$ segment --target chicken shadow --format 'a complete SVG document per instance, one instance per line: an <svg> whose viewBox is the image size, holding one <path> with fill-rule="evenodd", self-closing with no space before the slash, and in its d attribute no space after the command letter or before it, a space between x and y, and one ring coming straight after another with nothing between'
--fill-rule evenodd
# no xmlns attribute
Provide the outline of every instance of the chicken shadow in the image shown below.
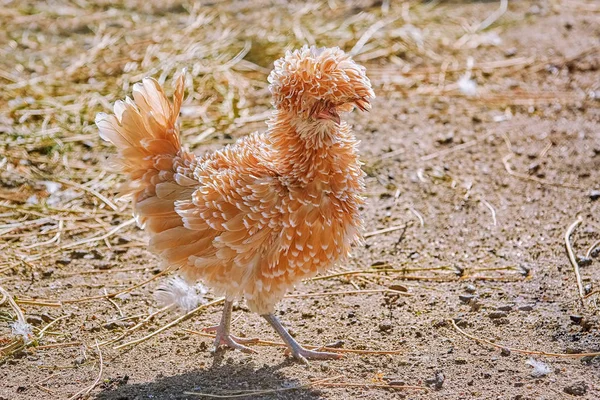
<svg viewBox="0 0 600 400"><path fill-rule="evenodd" d="M271 399L316 400L325 399L319 390L312 388L302 388L281 391L281 389L303 385L298 380L286 377L279 369L292 365L295 361L287 360L279 364L257 368L253 364L217 363L206 369L199 369L177 375L161 378L151 382L136 384L123 384L117 387L111 386L107 387L97 395L96 400L140 400L144 399L163 400L183 400L208 399L208 397L186 394L184 392L192 392L223 395L230 395L249 390L278 390L277 392L251 395L247 398Z"/></svg>

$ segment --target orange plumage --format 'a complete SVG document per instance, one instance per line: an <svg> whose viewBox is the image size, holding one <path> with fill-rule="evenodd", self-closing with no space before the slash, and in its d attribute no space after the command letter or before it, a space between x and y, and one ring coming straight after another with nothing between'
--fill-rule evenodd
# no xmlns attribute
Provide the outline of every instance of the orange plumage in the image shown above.
<svg viewBox="0 0 600 400"><path fill-rule="evenodd" d="M150 249L159 255L168 267L178 267L186 279L202 281L231 300L245 297L251 310L265 316L272 313L275 305L293 285L324 270L349 253L351 245L359 239L361 194L364 184L356 149L357 143L347 124L340 121L339 111L350 111L355 105L362 110L368 109L374 95L364 69L355 63L340 49L318 49L305 47L277 61L269 79L275 110L264 133L254 133L229 146L203 157L197 157L180 146L177 118L183 97L183 76L177 81L173 104L169 102L159 84L149 77L133 87L133 99L115 103L115 115L99 114L96 121L101 137L117 146L121 169L130 178L124 190L132 194L134 213L138 221L151 234Z"/></svg>

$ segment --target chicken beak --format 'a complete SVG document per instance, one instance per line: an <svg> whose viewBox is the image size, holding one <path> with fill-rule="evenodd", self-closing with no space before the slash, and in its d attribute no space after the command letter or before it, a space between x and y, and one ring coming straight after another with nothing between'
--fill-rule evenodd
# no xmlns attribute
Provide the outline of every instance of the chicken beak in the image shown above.
<svg viewBox="0 0 600 400"><path fill-rule="evenodd" d="M323 110L316 115L317 118L320 119L332 121L339 125L341 122L340 116L335 107L331 107Z"/></svg>

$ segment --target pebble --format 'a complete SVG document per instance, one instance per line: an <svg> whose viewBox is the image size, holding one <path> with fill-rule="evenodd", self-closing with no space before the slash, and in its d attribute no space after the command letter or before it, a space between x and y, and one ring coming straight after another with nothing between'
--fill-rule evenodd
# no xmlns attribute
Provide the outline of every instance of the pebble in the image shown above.
<svg viewBox="0 0 600 400"><path fill-rule="evenodd" d="M459 295L459 300L464 303L467 304L471 302L475 297L474 295Z"/></svg>
<svg viewBox="0 0 600 400"><path fill-rule="evenodd" d="M570 320L575 324L580 324L582 322L583 318L582 316L578 315L570 315Z"/></svg>
<svg viewBox="0 0 600 400"><path fill-rule="evenodd" d="M408 288L405 286L398 284L392 284L394 285L390 285L389 289L402 292L408 292Z"/></svg>
<svg viewBox="0 0 600 400"><path fill-rule="evenodd" d="M39 317L41 316L32 315L28 315L26 318L27 323L37 326L41 325L43 322L43 318Z"/></svg>
<svg viewBox="0 0 600 400"><path fill-rule="evenodd" d="M392 330L393 326L391 322L392 321L386 320L379 324L379 331L382 332L388 332Z"/></svg>
<svg viewBox="0 0 600 400"><path fill-rule="evenodd" d="M71 259L69 258L64 258L56 260L56 263L62 265L67 265L71 263Z"/></svg>
<svg viewBox="0 0 600 400"><path fill-rule="evenodd" d="M533 307L530 305L525 305L518 308L521 312L522 311L528 312L533 310Z"/></svg>
<svg viewBox="0 0 600 400"><path fill-rule="evenodd" d="M588 388L587 384L583 381L579 381L577 382L564 388L564 392L571 395L576 396L582 396L586 394Z"/></svg>
<svg viewBox="0 0 600 400"><path fill-rule="evenodd" d="M70 253L72 259L81 259L88 255L88 252L83 250L74 250L76 251L72 251L71 254ZM70 260L69 261L70 263Z"/></svg>
<svg viewBox="0 0 600 400"><path fill-rule="evenodd" d="M426 380L426 384L433 388L439 391L442 387L445 379L445 377L442 371L437 371L434 377Z"/></svg>
<svg viewBox="0 0 600 400"><path fill-rule="evenodd" d="M580 267L585 267L591 265L593 261L590 257L582 256L583 255L578 255L577 258L577 262Z"/></svg>
<svg viewBox="0 0 600 400"><path fill-rule="evenodd" d="M108 270L112 268L112 265L109 263L104 262L99 264L95 267L99 270Z"/></svg>
<svg viewBox="0 0 600 400"><path fill-rule="evenodd" d="M599 199L600 199L600 190L591 190L589 194L589 196L590 200L595 201Z"/></svg>
<svg viewBox="0 0 600 400"><path fill-rule="evenodd" d="M509 348L503 347L501 350L501 356L507 357L511 355L511 350Z"/></svg>
<svg viewBox="0 0 600 400"><path fill-rule="evenodd" d="M476 292L476 289L474 285L470 284L466 286L465 290L467 293L471 293L471 294Z"/></svg>
<svg viewBox="0 0 600 400"><path fill-rule="evenodd" d="M504 306L497 307L497 310L502 311L508 312L512 310L512 306L508 305L504 305Z"/></svg>
<svg viewBox="0 0 600 400"><path fill-rule="evenodd" d="M83 365L86 360L87 359L83 356L78 356L73 360L73 364L76 365Z"/></svg>
<svg viewBox="0 0 600 400"><path fill-rule="evenodd" d="M50 278L53 274L55 272L54 269L47 269L49 270L44 270L42 273L42 277L45 278Z"/></svg>
<svg viewBox="0 0 600 400"><path fill-rule="evenodd" d="M111 321L104 324L103 327L104 328L108 330L114 330L118 328L125 328L129 326L130 325L126 322L122 321Z"/></svg>
<svg viewBox="0 0 600 400"><path fill-rule="evenodd" d="M490 313L489 312L488 317L491 319L496 319L505 318L507 317L507 313L502 311L495 311Z"/></svg>

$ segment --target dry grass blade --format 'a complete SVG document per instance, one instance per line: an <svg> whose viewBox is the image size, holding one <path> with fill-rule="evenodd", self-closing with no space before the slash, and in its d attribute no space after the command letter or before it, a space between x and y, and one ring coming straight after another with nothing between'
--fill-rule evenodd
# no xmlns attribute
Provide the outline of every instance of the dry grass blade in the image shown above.
<svg viewBox="0 0 600 400"><path fill-rule="evenodd" d="M404 353L404 350L370 350L350 349L334 347L321 346L307 345L303 345L304 348L315 350L339 353L346 353L364 355L392 355ZM251 345L257 345L279 347L288 347L284 342L277 342L258 339L257 341L252 341ZM214 338L216 335L207 333L186 329L182 329L182 331L200 336Z"/></svg>
<svg viewBox="0 0 600 400"><path fill-rule="evenodd" d="M561 183L553 182L533 176L528 175L519 173L515 171L509 163L509 161L513 154L508 154L502 158L505 169L508 174L517 178L523 180L536 182L541 184L570 189L584 190L584 188L578 185L574 185L566 183Z"/></svg>
<svg viewBox="0 0 600 400"><path fill-rule="evenodd" d="M485 339L479 338L466 332L457 326L456 322L452 319L449 321L455 330L462 335L475 341L500 349L507 349L512 352L531 355L538 355L551 357L574 358L593 357L600 356L600 352L584 353L571 354L569 353L556 353L533 350L520 349L502 345L497 344Z"/></svg>
<svg viewBox="0 0 600 400"><path fill-rule="evenodd" d="M224 298L219 298L208 303L201 305L182 316L167 324L147 335L139 339L128 342L115 347L114 348L115 350L130 346L135 345L147 340L160 333L186 320L198 312L207 308L214 305L222 303L224 300Z"/></svg>
<svg viewBox="0 0 600 400"><path fill-rule="evenodd" d="M349 295L372 294L377 293L390 293L397 294L405 296L412 296L412 294L395 290L389 289L375 289L371 290L366 290L346 291L328 292L310 293L306 293L294 294L286 295L285 298L297 298L320 297L326 296Z"/></svg>
<svg viewBox="0 0 600 400"><path fill-rule="evenodd" d="M578 295L582 306L585 306L584 298L585 296L581 275L579 270L579 266L574 252L571 243L570 238L573 232L578 225L582 223L582 219L580 215L571 225L570 225L565 233L564 239L567 253L569 260L574 272L576 278L576 282L578 290Z"/></svg>
<svg viewBox="0 0 600 400"><path fill-rule="evenodd" d="M362 237L367 238L374 236L387 233L392 232L399 230L404 229L408 226L406 224L404 225L394 226L366 233Z"/></svg>
<svg viewBox="0 0 600 400"><path fill-rule="evenodd" d="M231 394L220 395L216 394L193 392L184 392L184 394L189 395L200 397L223 399L228 399L249 397L254 396L262 396L267 394L271 394L284 392L307 388L327 382L345 377L342 375L332 377L323 379L310 382L306 384L283 388L278 389L262 390L255 390L243 391L243 393Z"/></svg>
<svg viewBox="0 0 600 400"><path fill-rule="evenodd" d="M110 298L115 297L121 294L127 293L133 290L143 286L173 271L173 270L167 268L150 278L140 283L119 291L110 293L103 295L93 296L73 299L63 300L60 302L64 304L69 304L85 302L101 299Z"/></svg>
<svg viewBox="0 0 600 400"><path fill-rule="evenodd" d="M96 379L90 386L83 389L71 396L68 400L74 400L86 396L97 386L101 379L103 372L103 358L102 353L96 340L96 347L99 357L99 371L98 375Z"/></svg>

